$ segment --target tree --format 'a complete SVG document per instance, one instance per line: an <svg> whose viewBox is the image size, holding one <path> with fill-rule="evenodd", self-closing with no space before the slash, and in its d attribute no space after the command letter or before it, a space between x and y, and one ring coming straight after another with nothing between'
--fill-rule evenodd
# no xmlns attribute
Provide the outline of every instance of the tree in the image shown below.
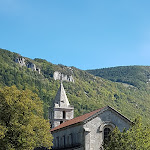
<svg viewBox="0 0 150 150"><path fill-rule="evenodd" d="M125 130L122 132L120 132L118 128L115 128L113 132L111 133L110 140L105 142L104 145L104 149L107 150L150 150L150 128L147 126L143 126L140 118L136 119L135 120L132 127L127 131Z"/></svg>
<svg viewBox="0 0 150 150"><path fill-rule="evenodd" d="M0 89L0 149L3 150L31 150L35 148L36 147L45 147L50 148L52 145L52 136L50 133L50 126L48 121L43 119L43 107L42 103L37 95L33 93L29 90L19 90L14 86L10 87L5 87L4 89Z"/></svg>

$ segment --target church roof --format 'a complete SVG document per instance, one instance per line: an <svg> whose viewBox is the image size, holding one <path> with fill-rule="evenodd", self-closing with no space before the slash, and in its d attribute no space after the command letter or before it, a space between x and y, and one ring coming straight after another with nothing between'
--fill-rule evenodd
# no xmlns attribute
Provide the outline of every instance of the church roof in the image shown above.
<svg viewBox="0 0 150 150"><path fill-rule="evenodd" d="M80 123L91 118L93 116L99 112L100 112L106 109L110 108L110 109L115 111L116 112L129 122L131 123L131 121L129 119L122 115L120 113L109 106L107 106L96 110L89 113L87 113L78 117L75 118L67 121L54 128L50 130L51 132L64 128L75 124Z"/></svg>
<svg viewBox="0 0 150 150"><path fill-rule="evenodd" d="M74 124L79 123L94 115L96 113L103 109L104 108L99 108L101 109L98 109L89 113L87 113L85 114L75 118L67 121L54 128L50 130L51 132L59 129L62 128L69 126Z"/></svg>
<svg viewBox="0 0 150 150"><path fill-rule="evenodd" d="M57 106L58 104L59 107L63 107L64 108L70 106L66 93L63 86L62 81L58 90L54 101L54 105Z"/></svg>

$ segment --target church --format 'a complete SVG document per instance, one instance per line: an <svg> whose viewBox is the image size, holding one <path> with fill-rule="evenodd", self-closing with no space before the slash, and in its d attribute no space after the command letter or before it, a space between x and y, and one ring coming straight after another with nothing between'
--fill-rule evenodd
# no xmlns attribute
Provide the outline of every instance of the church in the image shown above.
<svg viewBox="0 0 150 150"><path fill-rule="evenodd" d="M51 125L51 129L50 131L53 136L53 145L52 149L55 150L100 150L102 149L103 141L108 138L109 133L116 127L122 132L124 128L128 130L131 124L131 121L127 118L111 107L109 106L104 107L78 117L74 118L74 107L70 105L70 104L66 95L62 82L61 83L61 84L54 101L54 105L49 110L49 117Z"/></svg>

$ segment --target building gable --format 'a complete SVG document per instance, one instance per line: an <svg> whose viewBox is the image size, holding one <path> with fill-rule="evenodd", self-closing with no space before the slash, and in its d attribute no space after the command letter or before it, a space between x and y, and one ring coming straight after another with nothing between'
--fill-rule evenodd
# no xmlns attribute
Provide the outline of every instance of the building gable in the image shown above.
<svg viewBox="0 0 150 150"><path fill-rule="evenodd" d="M97 109L100 111L94 111L97 113L95 113L84 120L84 124L85 123L93 119L101 114L105 113L105 115L107 119L107 121L110 117L110 114L106 114L106 111L109 111L115 114L119 117L123 119L123 120L129 124L131 124L131 121L126 117L111 107L110 106L106 106L106 107L101 108L103 109Z"/></svg>
<svg viewBox="0 0 150 150"><path fill-rule="evenodd" d="M50 130L54 138L54 145L53 149L58 149L60 150L65 148L69 150L94 150L98 150L102 148L104 137L105 137L107 132L111 131L116 126L122 131L124 128L129 129L131 122L131 121L112 108L108 106L105 107L94 111L75 118L65 122L56 127Z"/></svg>
<svg viewBox="0 0 150 150"><path fill-rule="evenodd" d="M123 131L124 128L128 130L131 124L131 121L130 121L125 117L116 111L112 108L108 106L106 107L100 111L96 113L92 116L86 119L84 122L83 128L85 133L85 149L88 150L98 150L102 147L104 139L107 138L108 132L112 131L114 129L112 128L119 127L117 128L121 131Z"/></svg>
<svg viewBox="0 0 150 150"><path fill-rule="evenodd" d="M127 118L111 107L110 106L106 106L106 107L101 108L86 114L80 116L73 119L67 121L52 129L51 128L51 132L64 128L66 128L73 125L78 123L82 123L84 124L98 116L98 115L103 113L107 110L109 110L117 115L124 120L129 124L131 124L131 121ZM109 116L110 115L106 116L109 117Z"/></svg>

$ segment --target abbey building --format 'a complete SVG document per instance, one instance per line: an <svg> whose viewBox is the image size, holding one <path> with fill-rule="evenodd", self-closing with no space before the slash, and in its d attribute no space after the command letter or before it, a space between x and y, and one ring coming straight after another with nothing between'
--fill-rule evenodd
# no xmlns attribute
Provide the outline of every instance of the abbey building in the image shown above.
<svg viewBox="0 0 150 150"><path fill-rule="evenodd" d="M102 146L104 139L108 138L108 134L117 126L121 132L124 128L129 129L129 128L131 124L130 120L118 112L114 109L108 106L104 107L83 115L78 117L74 118L74 107L70 105L70 104L67 97L62 82L55 98L53 108L50 108L50 112L49 114L51 122L52 127L51 132L53 136L53 150L98 150L102 149Z"/></svg>

